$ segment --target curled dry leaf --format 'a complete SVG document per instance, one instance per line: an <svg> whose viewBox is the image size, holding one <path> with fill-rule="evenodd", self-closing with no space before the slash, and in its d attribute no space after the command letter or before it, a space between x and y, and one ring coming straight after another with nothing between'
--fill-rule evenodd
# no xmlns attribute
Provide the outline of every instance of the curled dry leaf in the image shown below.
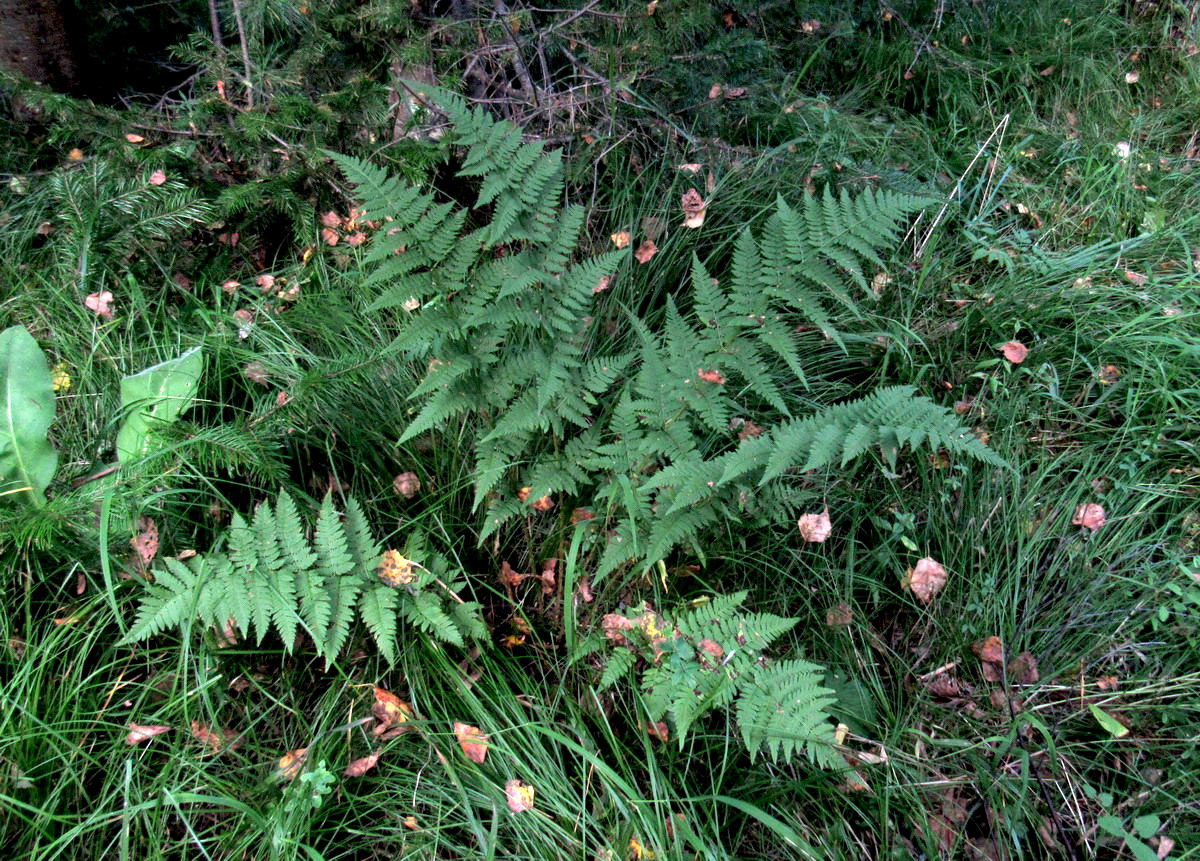
<svg viewBox="0 0 1200 861"><path fill-rule="evenodd" d="M276 776L281 779L293 780L302 773L307 758L308 747L293 750L281 757L277 765Z"/></svg>
<svg viewBox="0 0 1200 861"><path fill-rule="evenodd" d="M714 83L710 88L708 94L708 98L714 100L720 98L724 91L722 86L718 83Z"/></svg>
<svg viewBox="0 0 1200 861"><path fill-rule="evenodd" d="M130 543L136 552L138 560L143 567L148 567L153 561L157 553L159 545L159 534L157 526L151 518L142 516L139 520L140 533L131 539Z"/></svg>
<svg viewBox="0 0 1200 861"><path fill-rule="evenodd" d="M338 228L342 226L342 218L334 211L329 211L321 215L320 220L323 227L333 229Z"/></svg>
<svg viewBox="0 0 1200 861"><path fill-rule="evenodd" d="M133 143L139 143L144 142L145 138L139 134L133 133L127 133L124 137L128 142Z"/></svg>
<svg viewBox="0 0 1200 861"><path fill-rule="evenodd" d="M697 373L699 378L704 381L720 385L724 385L726 380L722 374L716 370L710 370L698 369Z"/></svg>
<svg viewBox="0 0 1200 861"><path fill-rule="evenodd" d="M1001 351L1005 359L1014 364L1018 364L1022 363L1028 354L1029 350L1023 343L1014 340L1006 343L1001 347Z"/></svg>
<svg viewBox="0 0 1200 861"><path fill-rule="evenodd" d="M587 577L581 577L577 587L577 593L580 599L585 603L591 603L594 599L594 595L592 591Z"/></svg>
<svg viewBox="0 0 1200 861"><path fill-rule="evenodd" d="M517 779L511 779L506 782L505 791L507 804L510 810L515 813L525 812L534 808L535 788Z"/></svg>
<svg viewBox="0 0 1200 861"><path fill-rule="evenodd" d="M634 253L635 258L639 264L643 264L647 263L658 253L658 249L654 241L646 238L639 246Z"/></svg>
<svg viewBox="0 0 1200 861"><path fill-rule="evenodd" d="M551 496L547 496L543 496L536 500L531 506L535 510L541 512L545 512L550 510L556 506Z"/></svg>
<svg viewBox="0 0 1200 861"><path fill-rule="evenodd" d="M801 516L798 521L798 528L804 541L812 543L823 543L831 536L832 526L827 505L822 513L809 513Z"/></svg>
<svg viewBox="0 0 1200 861"><path fill-rule="evenodd" d="M101 291L101 292L89 294L85 299L85 306L103 318L111 320L113 316L110 306L114 298L112 293L108 291Z"/></svg>
<svg viewBox="0 0 1200 861"><path fill-rule="evenodd" d="M686 163L677 165L677 169L681 171L695 175L701 170L703 165L700 163Z"/></svg>
<svg viewBox="0 0 1200 861"><path fill-rule="evenodd" d="M960 696L963 692L963 685L957 677L946 672L936 674L929 682L927 686L931 694L936 697L948 699Z"/></svg>
<svg viewBox="0 0 1200 861"><path fill-rule="evenodd" d="M570 520L572 525L582 522L595 519L596 515L589 509L582 507L580 507L575 509Z"/></svg>
<svg viewBox="0 0 1200 861"><path fill-rule="evenodd" d="M521 573L512 568L508 560L503 560L501 570L498 576L500 581L507 589L511 589L519 585L530 575Z"/></svg>
<svg viewBox="0 0 1200 861"><path fill-rule="evenodd" d="M695 189L689 189L681 198L681 207L684 214L684 225L692 230L701 227L704 222L707 204Z"/></svg>
<svg viewBox="0 0 1200 861"><path fill-rule="evenodd" d="M593 287L593 294L601 293L606 290L611 286L613 279L613 275L605 275L600 278L595 287Z"/></svg>
<svg viewBox="0 0 1200 861"><path fill-rule="evenodd" d="M919 560L915 566L907 570L901 585L903 589L911 591L914 596L924 603L929 603L943 588L947 580L947 573L945 567L928 556Z"/></svg>
<svg viewBox="0 0 1200 861"><path fill-rule="evenodd" d="M246 379L259 385L265 386L269 385L270 380L269 373L265 366L259 362L249 362L243 367L242 372Z"/></svg>
<svg viewBox="0 0 1200 861"><path fill-rule="evenodd" d="M1106 514L1104 508L1097 504L1089 503L1078 506L1075 510L1071 525L1082 526L1094 532L1106 524Z"/></svg>
<svg viewBox="0 0 1200 861"><path fill-rule="evenodd" d="M1148 280L1147 276L1131 270L1126 270L1124 273L1124 277L1130 282L1136 286L1144 286Z"/></svg>
<svg viewBox="0 0 1200 861"><path fill-rule="evenodd" d="M976 642L972 646L972 651L983 661L989 663L1000 664L1004 663L1004 647L1001 638L997 636L990 636Z"/></svg>
<svg viewBox="0 0 1200 861"><path fill-rule="evenodd" d="M801 22L801 31L804 33L809 34L817 32L821 27L820 21L815 19L809 19Z"/></svg>
<svg viewBox="0 0 1200 861"><path fill-rule="evenodd" d="M164 171L159 169L152 173L149 179L149 183L153 186L160 186L166 183L167 177Z"/></svg>
<svg viewBox="0 0 1200 861"><path fill-rule="evenodd" d="M724 97L728 100L733 100L743 98L747 95L747 89L744 87L733 87L725 90L724 93Z"/></svg>
<svg viewBox="0 0 1200 861"><path fill-rule="evenodd" d="M645 726L647 734L661 742L669 742L669 728L665 721L658 721L656 722L651 722Z"/></svg>
<svg viewBox="0 0 1200 861"><path fill-rule="evenodd" d="M347 777L359 777L375 767L382 752L380 749L367 756L355 760L350 763L342 774Z"/></svg>
<svg viewBox="0 0 1200 861"><path fill-rule="evenodd" d="M404 726L415 716L412 707L393 693L383 688L374 687L374 694L375 700L371 711L377 723L371 731L375 735L390 738L401 734L412 727Z"/></svg>
<svg viewBox="0 0 1200 861"><path fill-rule="evenodd" d="M378 578L389 586L396 587L407 586L415 580L414 563L395 550L387 550L382 554L377 569Z"/></svg>
<svg viewBox="0 0 1200 861"><path fill-rule="evenodd" d="M610 238L618 249L622 249L629 246L631 242L631 236L626 230L612 234Z"/></svg>
<svg viewBox="0 0 1200 861"><path fill-rule="evenodd" d="M328 246L335 246L339 243L340 238L337 232L329 228L323 228L320 233L322 239Z"/></svg>
<svg viewBox="0 0 1200 861"><path fill-rule="evenodd" d="M485 761L490 742L488 736L477 727L458 722L454 722L453 729L455 736L463 752L470 761L481 764Z"/></svg>
<svg viewBox="0 0 1200 861"><path fill-rule="evenodd" d="M84 152L79 148L74 148L69 151L67 158L70 162L80 162L84 160Z"/></svg>
<svg viewBox="0 0 1200 861"><path fill-rule="evenodd" d="M1100 383L1104 385L1112 385L1119 381L1122 374L1120 368L1114 365L1109 364L1101 367L1097 375Z"/></svg>
<svg viewBox="0 0 1200 861"><path fill-rule="evenodd" d="M853 624L853 611L849 604L843 601L834 606L829 608L826 612L825 619L826 625L830 627L845 627Z"/></svg>
<svg viewBox="0 0 1200 861"><path fill-rule="evenodd" d="M417 475L411 471L398 474L393 481L393 488L397 494L403 496L407 499L412 499L421 489L421 483Z"/></svg>
<svg viewBox="0 0 1200 861"><path fill-rule="evenodd" d="M204 724L198 721L191 721L191 727L192 735L199 743L207 749L204 755L215 755L227 751L232 752L240 746L241 740L237 733L232 730L223 728L214 731Z"/></svg>
<svg viewBox="0 0 1200 861"><path fill-rule="evenodd" d="M135 745L172 730L172 727L164 725L140 725L132 722L128 724L129 730L125 743L128 745Z"/></svg>
<svg viewBox="0 0 1200 861"><path fill-rule="evenodd" d="M241 285L237 280L229 279L222 283L222 290L228 295L232 296Z"/></svg>
<svg viewBox="0 0 1200 861"><path fill-rule="evenodd" d="M544 561L542 570L539 578L542 583L542 593L544 597L549 597L555 594L556 588L556 575L557 559L549 559Z"/></svg>
<svg viewBox="0 0 1200 861"><path fill-rule="evenodd" d="M715 658L720 659L724 657L725 652L722 646L714 640L708 639L703 639L696 645L700 652L710 655Z"/></svg>

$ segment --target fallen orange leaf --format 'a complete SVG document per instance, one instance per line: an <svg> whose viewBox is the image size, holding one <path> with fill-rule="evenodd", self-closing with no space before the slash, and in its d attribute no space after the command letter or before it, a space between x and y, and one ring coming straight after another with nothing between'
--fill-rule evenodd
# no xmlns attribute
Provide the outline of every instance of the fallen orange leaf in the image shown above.
<svg viewBox="0 0 1200 861"><path fill-rule="evenodd" d="M302 772L307 758L308 748L304 747L289 752L279 759L276 776L282 779L293 780Z"/></svg>
<svg viewBox="0 0 1200 861"><path fill-rule="evenodd" d="M344 776L349 777L360 777L375 766L383 750L376 750L370 755L352 761L343 772Z"/></svg>
<svg viewBox="0 0 1200 861"><path fill-rule="evenodd" d="M947 573L945 567L928 556L919 560L914 567L908 569L902 582L902 588L911 592L917 598L924 603L929 603L941 591L947 580Z"/></svg>
<svg viewBox="0 0 1200 861"><path fill-rule="evenodd" d="M199 743L209 749L204 755L215 755L227 751L232 752L240 746L241 740L237 733L229 729L219 729L215 731L198 721L191 721L191 727L192 735Z"/></svg>
<svg viewBox="0 0 1200 861"><path fill-rule="evenodd" d="M701 227L704 222L707 204L695 189L690 189L681 197L681 205L684 215L684 225L692 230Z"/></svg>
<svg viewBox="0 0 1200 861"><path fill-rule="evenodd" d="M395 550L387 550L382 555L377 570L378 577L386 584L393 587L407 586L415 580L414 563Z"/></svg>
<svg viewBox="0 0 1200 861"><path fill-rule="evenodd" d="M635 259L641 264L647 263L657 254L658 250L657 246L652 240L646 239L639 246L634 254Z"/></svg>
<svg viewBox="0 0 1200 861"><path fill-rule="evenodd" d="M375 700L372 711L376 721L376 725L371 732L376 735L383 735L387 733L387 737L399 735L411 727L402 726L415 716L411 706L389 691L379 687L373 687Z"/></svg>
<svg viewBox="0 0 1200 861"><path fill-rule="evenodd" d="M156 169L151 175L149 179L149 183L154 186L161 186L167 181L167 177L165 173L162 169Z"/></svg>
<svg viewBox="0 0 1200 861"><path fill-rule="evenodd" d="M1098 504L1091 503L1077 506L1072 521L1072 525L1080 525L1094 532L1106 524L1106 514L1104 508Z"/></svg>
<svg viewBox="0 0 1200 861"><path fill-rule="evenodd" d="M485 761L490 742L488 736L477 727L468 725L460 722L455 722L453 726L454 733L466 757L473 762L481 764Z"/></svg>
<svg viewBox="0 0 1200 861"><path fill-rule="evenodd" d="M630 245L631 241L630 233L623 231L611 234L611 239L618 249L622 249Z"/></svg>
<svg viewBox="0 0 1200 861"><path fill-rule="evenodd" d="M1024 361L1029 351L1025 345L1018 341L1011 341L1006 343L1002 346L1001 351L1006 359L1013 364L1019 364Z"/></svg>

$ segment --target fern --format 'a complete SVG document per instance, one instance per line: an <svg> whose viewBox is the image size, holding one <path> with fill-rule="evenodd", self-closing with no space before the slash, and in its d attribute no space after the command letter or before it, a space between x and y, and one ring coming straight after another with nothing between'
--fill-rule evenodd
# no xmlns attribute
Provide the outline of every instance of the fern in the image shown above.
<svg viewBox="0 0 1200 861"><path fill-rule="evenodd" d="M398 616L440 640L457 645L486 635L477 604L464 602L440 575L448 573L445 558L428 550L420 533L413 533L400 558L424 560L420 564L409 563L411 578L397 587L380 581L381 551L356 500L348 499L343 517L328 494L320 507L313 539L307 539L298 508L288 494L282 493L273 507L263 502L249 523L236 513L226 534L226 552L194 556L185 562L170 558L154 570L126 642L142 641L173 627L186 628L194 621L261 642L271 630L278 634L289 652L295 647L297 632L302 629L312 638L318 655L331 663L346 645L355 618L360 616L380 654L391 664L397 660Z"/></svg>
<svg viewBox="0 0 1200 861"><path fill-rule="evenodd" d="M801 471L842 467L871 454L893 469L905 450L943 450L995 466L1003 462L964 429L952 412L904 387L881 389L862 399L835 405L814 401L803 330L818 327L836 348L842 343L833 310L858 316L857 297L870 294L869 279L927 198L887 191L812 195L793 206L780 198L760 232L742 231L725 271L716 279L699 256L691 260L690 294L672 298L655 324L627 312L632 345L624 352L600 352L595 290L628 261L628 250L576 259L584 212L561 202L562 168L559 153L522 141L519 131L444 91L422 86L432 105L449 117L461 155L459 175L481 183L471 210L444 202L358 159L332 155L352 183L368 217L379 224L368 255L366 283L384 285L373 308L394 308L395 337L389 348L423 372L399 441L466 428L473 445L476 507L482 516L481 540L496 534L544 495L605 508L607 521L581 536L599 577L632 564L646 569L680 547L697 547L723 522L745 516L761 521L788 512L789 489ZM732 440L731 423L749 416L770 429L757 439ZM431 631L444 629L444 621L415 607L407 611L409 620Z"/></svg>
<svg viewBox="0 0 1200 861"><path fill-rule="evenodd" d="M643 665L641 686L647 717L654 722L670 718L681 747L693 725L714 710L734 706L742 738L753 755L761 751L777 761L802 755L822 767L837 767L830 711L835 694L822 686L822 669L802 660L769 661L764 651L797 623L797 619L741 612L747 592L715 597L669 620L645 606L605 620L606 633L619 643L612 650L598 685L603 690L627 675L640 661Z"/></svg>

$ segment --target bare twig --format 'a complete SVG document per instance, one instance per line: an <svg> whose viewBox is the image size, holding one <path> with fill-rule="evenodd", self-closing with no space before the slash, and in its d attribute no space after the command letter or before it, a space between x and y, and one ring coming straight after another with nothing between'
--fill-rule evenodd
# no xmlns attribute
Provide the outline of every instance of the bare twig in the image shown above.
<svg viewBox="0 0 1200 861"><path fill-rule="evenodd" d="M232 7L241 45L241 50L244 67L247 107L253 109L253 85L251 75L251 68L248 44L241 8L240 0L232 0Z"/></svg>

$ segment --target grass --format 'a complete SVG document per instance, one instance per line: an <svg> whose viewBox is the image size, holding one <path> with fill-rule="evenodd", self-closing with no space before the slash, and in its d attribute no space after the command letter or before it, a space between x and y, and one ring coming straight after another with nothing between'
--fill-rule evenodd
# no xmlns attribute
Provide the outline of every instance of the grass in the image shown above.
<svg viewBox="0 0 1200 861"><path fill-rule="evenodd" d="M1010 19L947 18L941 50L912 61L912 43L878 27L831 40L787 89L755 94L742 144L668 153L641 139L575 152L573 193L588 205L592 245L658 217L667 227L651 265L624 270L596 312L656 314L685 281L692 252L719 260L742 225L760 223L777 193L795 201L806 185L884 185L951 202L935 227L933 207L895 257L863 316L841 315L846 351L812 340L811 377L837 397L903 383L953 406L1015 468L1010 472L927 457L797 479L797 498L830 511L835 533L826 544L801 543L791 520L755 530L724 523L697 558L670 559L670 578L613 578L593 585L595 599L542 597L536 578L510 596L495 577L502 559L525 571L570 549L532 525L498 545L476 546L468 422L396 447L420 370L380 353L392 336L342 247L270 270L302 288L297 302L272 314L248 264L201 226L166 225L170 240L122 239L102 225L81 284L82 226L33 240L60 200L43 184L13 198L0 264L3 324L25 324L72 377L52 429L61 469L46 509L0 508L5 598L0 610L0 843L14 859L642 858L1145 857L1174 843L1171 859L1197 852L1200 712L1200 455L1200 321L1195 123L1200 74L1185 52L1197 26L1178 10L1131 17L1043 2ZM398 538L420 525L466 570L496 638L522 633L523 643L460 651L414 636L391 669L357 639L332 666L274 643L221 645L209 631L162 637L136 648L119 644L138 600L127 548L142 515L157 522L163 554L212 547L229 517L284 488L309 501L343 485L366 505L377 530ZM755 610L799 618L787 650L827 667L838 685L849 760L843 773L750 758L723 712L702 721L682 744L652 737L634 684L598 694L595 657L572 657L563 638L594 629L603 614L648 600L660 607L741 588ZM170 453L110 481L69 486L111 461L121 377L204 342L209 361L200 402L170 439ZM1037 677L990 679L971 646L990 635L1037 660ZM412 730L384 742L369 733L373 685L394 691L413 705ZM946 588L927 606L899 587L905 570L928 556L950 571ZM714 176L705 229L677 230L678 197ZM480 728L492 742L485 764L466 761L451 730L456 720ZM117 294L118 316L107 323L82 306L82 295L102 287ZM207 756L192 724L232 730L239 744ZM533 811L510 813L504 783L518 778L536 789ZM276 775L279 758L306 746L305 782ZM424 486L413 502L391 493L392 476L412 468ZM1094 532L1071 523L1079 505L1102 504L1108 521ZM130 722L173 729L136 747L125 743ZM347 763L382 748L378 766L360 778L341 777ZM1022 364L1006 362L997 348L1014 339L1031 348ZM827 625L827 611L845 602L850 624ZM232 314L240 307L254 312L244 339ZM644 159L637 180L627 173L630 154ZM704 162L696 179L673 165ZM187 267L190 290L171 280Z"/></svg>

